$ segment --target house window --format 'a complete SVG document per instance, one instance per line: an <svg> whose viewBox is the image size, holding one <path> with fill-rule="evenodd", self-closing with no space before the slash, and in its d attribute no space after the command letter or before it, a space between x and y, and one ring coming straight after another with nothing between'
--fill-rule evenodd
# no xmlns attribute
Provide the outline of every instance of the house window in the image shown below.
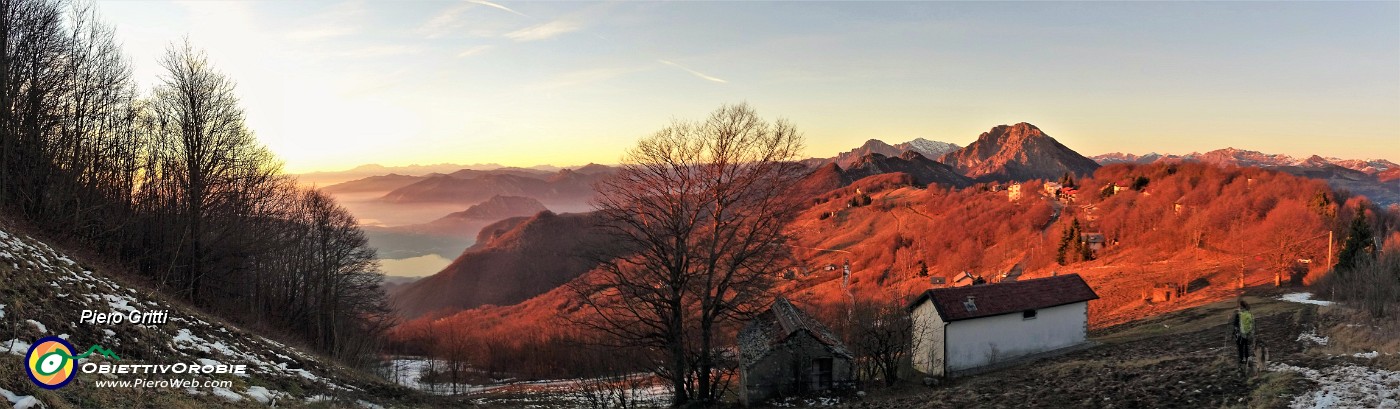
<svg viewBox="0 0 1400 409"><path fill-rule="evenodd" d="M1035 319L1037 315L1037 310L1026 310L1024 311L1023 312L1023 320L1028 320Z"/></svg>
<svg viewBox="0 0 1400 409"><path fill-rule="evenodd" d="M815 360L815 372L814 377L815 384L813 390L824 390L829 389L833 386L834 380L834 360L831 358L820 358Z"/></svg>

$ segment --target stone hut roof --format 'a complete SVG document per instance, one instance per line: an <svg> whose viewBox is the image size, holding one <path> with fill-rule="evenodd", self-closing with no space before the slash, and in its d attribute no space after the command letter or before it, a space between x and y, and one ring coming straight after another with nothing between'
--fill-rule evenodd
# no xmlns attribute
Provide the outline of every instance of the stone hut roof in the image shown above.
<svg viewBox="0 0 1400 409"><path fill-rule="evenodd" d="M806 332L829 349L832 353L849 359L854 357L831 330L809 315L794 306L783 297L778 297L770 308L757 316L745 325L738 335L738 343L741 350L742 364L748 367L759 361L777 347L781 345L800 332Z"/></svg>

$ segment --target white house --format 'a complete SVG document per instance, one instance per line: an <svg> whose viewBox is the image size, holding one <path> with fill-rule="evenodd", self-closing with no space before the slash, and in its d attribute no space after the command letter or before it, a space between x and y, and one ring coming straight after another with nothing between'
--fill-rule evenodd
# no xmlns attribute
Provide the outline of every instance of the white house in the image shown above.
<svg viewBox="0 0 1400 409"><path fill-rule="evenodd" d="M1005 283L934 289L926 291L908 306L913 318L913 365L915 369L932 376L953 376L978 368L1030 355L1060 350L1086 341L1088 301L1100 298L1079 275L1070 274L1058 276Z"/></svg>

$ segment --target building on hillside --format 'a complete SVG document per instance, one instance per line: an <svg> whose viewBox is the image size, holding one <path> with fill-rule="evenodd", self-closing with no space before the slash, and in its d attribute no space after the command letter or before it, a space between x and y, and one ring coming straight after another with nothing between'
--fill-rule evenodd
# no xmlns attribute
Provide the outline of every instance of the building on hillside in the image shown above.
<svg viewBox="0 0 1400 409"><path fill-rule="evenodd" d="M1048 196L1053 198L1057 197L1059 192L1062 187L1061 183L1053 182L1046 182L1043 186L1044 190Z"/></svg>
<svg viewBox="0 0 1400 409"><path fill-rule="evenodd" d="M852 354L828 328L780 297L765 311L746 324L737 335L740 352L741 401L745 406L778 397L804 394L853 385Z"/></svg>
<svg viewBox="0 0 1400 409"><path fill-rule="evenodd" d="M1022 194L1022 188L1020 183L1013 183L1007 187L1007 192L1008 200L1013 202L1019 200Z"/></svg>
<svg viewBox="0 0 1400 409"><path fill-rule="evenodd" d="M1123 181L1113 183L1113 193L1116 194L1129 189L1132 185L1132 180L1125 180Z"/></svg>
<svg viewBox="0 0 1400 409"><path fill-rule="evenodd" d="M1086 341L1088 301L1100 298L1077 273L998 284L934 289L924 292L908 306L914 321L912 360L914 369L931 376L956 376L1028 356L1053 353L1082 343Z"/></svg>
<svg viewBox="0 0 1400 409"><path fill-rule="evenodd" d="M1106 241L1105 235L1102 233L1095 233L1091 232L1089 233L1081 233L1080 239L1091 252L1096 256L1099 251L1103 249Z"/></svg>

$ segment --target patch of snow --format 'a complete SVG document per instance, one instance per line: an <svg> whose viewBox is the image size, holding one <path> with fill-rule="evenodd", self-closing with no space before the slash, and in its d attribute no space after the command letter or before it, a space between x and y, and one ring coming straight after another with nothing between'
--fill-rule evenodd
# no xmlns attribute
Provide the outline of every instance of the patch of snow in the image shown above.
<svg viewBox="0 0 1400 409"><path fill-rule="evenodd" d="M189 329L182 328L178 332L176 336L171 339L177 348L188 349L195 349L204 352L211 352L204 339L194 335Z"/></svg>
<svg viewBox="0 0 1400 409"><path fill-rule="evenodd" d="M1318 384L1318 389L1296 397L1289 406L1298 409L1307 408L1400 408L1400 387L1400 372L1352 365L1330 367L1320 370L1309 368L1292 366L1276 362L1270 364L1269 369L1273 371L1294 371Z"/></svg>
<svg viewBox="0 0 1400 409"><path fill-rule="evenodd" d="M237 402L243 400L243 396L226 388L216 387L211 390L212 394L216 396L221 397L231 402Z"/></svg>
<svg viewBox="0 0 1400 409"><path fill-rule="evenodd" d="M1316 335L1314 331L1310 330L1310 331L1300 334L1296 340L1300 342L1309 341L1315 343L1319 345L1327 345L1329 341L1329 338Z"/></svg>
<svg viewBox="0 0 1400 409"><path fill-rule="evenodd" d="M361 407L369 409L385 409L383 406L376 404L363 400L357 400L357 402Z"/></svg>
<svg viewBox="0 0 1400 409"><path fill-rule="evenodd" d="M1353 354L1352 356L1357 358L1372 359L1377 357L1381 354L1375 350L1370 352L1358 353Z"/></svg>
<svg viewBox="0 0 1400 409"><path fill-rule="evenodd" d="M47 329L45 325L37 321L31 319L25 321L38 329L42 333L48 333Z"/></svg>
<svg viewBox="0 0 1400 409"><path fill-rule="evenodd" d="M0 396L2 396L12 404L14 409L21 409L44 408L45 406L38 399L28 395L18 395L6 389L0 388Z"/></svg>
<svg viewBox="0 0 1400 409"><path fill-rule="evenodd" d="M268 404L272 403L274 399L281 397L284 393L274 390L270 390L261 386L252 386L244 393L262 404Z"/></svg>
<svg viewBox="0 0 1400 409"><path fill-rule="evenodd" d="M1300 292L1298 293L1294 293L1286 294L1278 298L1279 300L1297 303L1320 305L1321 306L1330 306L1335 303L1331 301L1321 300L1312 300L1312 294L1307 292Z"/></svg>
<svg viewBox="0 0 1400 409"><path fill-rule="evenodd" d="M4 341L1 346L8 348L8 352L15 355L22 356L26 355L31 346L30 343L17 339L13 339L8 341Z"/></svg>
<svg viewBox="0 0 1400 409"><path fill-rule="evenodd" d="M0 304L0 318L1 320L4 316L4 309L5 305L4 304Z"/></svg>
<svg viewBox="0 0 1400 409"><path fill-rule="evenodd" d="M103 329L103 333L104 333L106 337L111 338L109 337L113 337L117 334L116 333L110 329Z"/></svg>
<svg viewBox="0 0 1400 409"><path fill-rule="evenodd" d="M108 294L104 295L113 310L137 311L136 308L129 305L137 301L134 298L122 295L121 296Z"/></svg>

